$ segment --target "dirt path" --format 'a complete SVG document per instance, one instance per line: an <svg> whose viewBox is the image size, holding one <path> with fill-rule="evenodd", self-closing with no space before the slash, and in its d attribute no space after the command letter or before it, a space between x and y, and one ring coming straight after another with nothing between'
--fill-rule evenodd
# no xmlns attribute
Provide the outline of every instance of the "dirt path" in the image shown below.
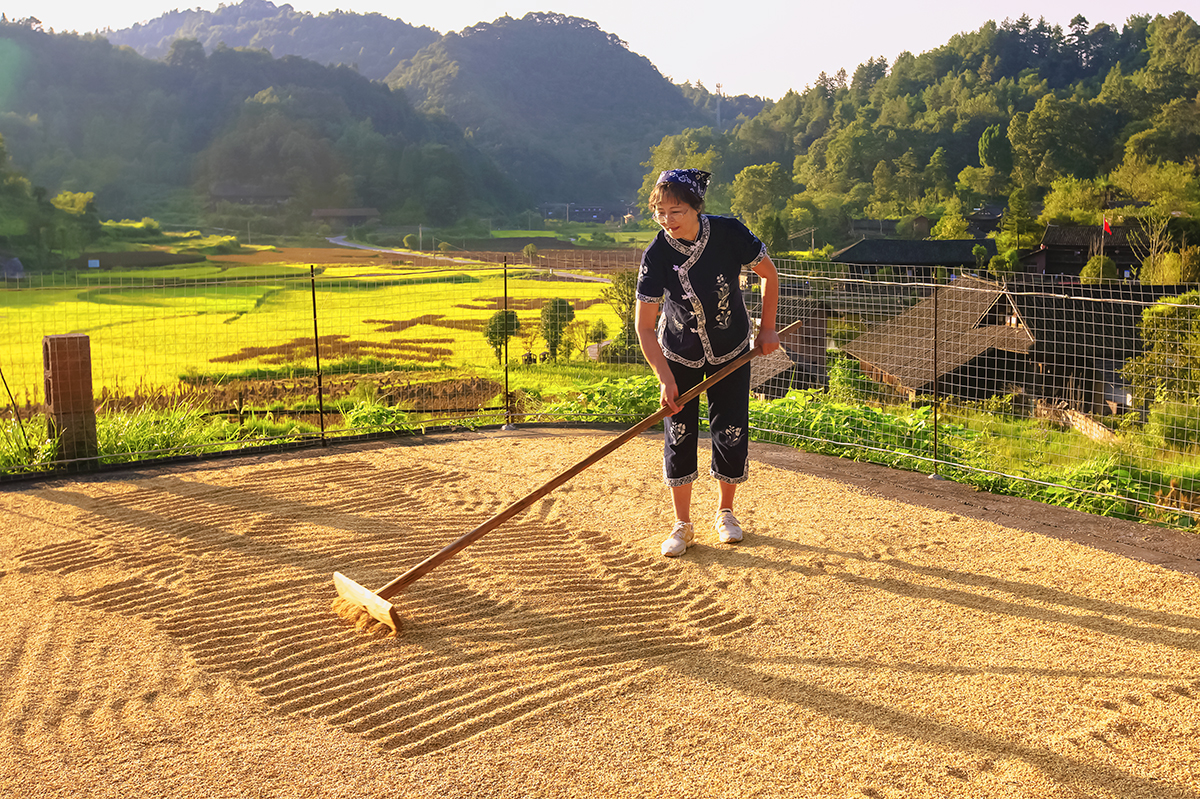
<svg viewBox="0 0 1200 799"><path fill-rule="evenodd" d="M638 438L411 588L397 603L407 628L396 638L366 637L330 614L332 570L379 585L604 443L605 432L475 433L191 465L18 487L0 495L0 796L359 797L741 797L1200 797L1200 590L1187 537L989 497L955 486L761 446L738 505L749 534L743 545L723 548L701 524L701 542L678 561L656 554L670 521L657 437ZM696 501L706 516L716 488L699 482Z"/></svg>

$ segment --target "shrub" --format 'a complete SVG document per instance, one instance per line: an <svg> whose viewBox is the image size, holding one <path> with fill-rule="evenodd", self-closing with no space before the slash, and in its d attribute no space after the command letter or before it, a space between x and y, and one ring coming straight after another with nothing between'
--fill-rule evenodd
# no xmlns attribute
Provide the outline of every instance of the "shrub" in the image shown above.
<svg viewBox="0 0 1200 799"><path fill-rule="evenodd" d="M832 355L828 361L828 391L830 399L849 404L870 402L879 398L878 386L862 373L857 360L851 357L842 355Z"/></svg>
<svg viewBox="0 0 1200 799"><path fill-rule="evenodd" d="M1180 402L1159 402L1151 407L1148 420L1145 429L1147 434L1161 440L1165 448L1177 451L1188 451L1200 445L1200 404Z"/></svg>
<svg viewBox="0 0 1200 799"><path fill-rule="evenodd" d="M1095 255L1091 257L1081 271L1080 276L1082 284L1098 284L1104 281L1120 279L1117 266L1114 260L1106 256Z"/></svg>

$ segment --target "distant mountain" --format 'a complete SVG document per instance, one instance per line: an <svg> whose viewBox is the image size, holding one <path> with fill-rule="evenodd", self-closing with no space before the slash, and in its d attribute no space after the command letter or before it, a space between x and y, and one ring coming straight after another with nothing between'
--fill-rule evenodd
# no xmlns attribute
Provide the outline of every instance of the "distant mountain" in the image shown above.
<svg viewBox="0 0 1200 799"><path fill-rule="evenodd" d="M114 45L126 45L150 59L166 59L175 40L196 39L209 53L221 47L266 49L278 59L291 54L324 64L353 66L361 75L403 90L422 111L442 114L466 130L468 137L531 197L541 202L615 203L632 199L642 181L642 164L662 137L688 127L717 126L727 130L741 117L752 118L770 103L756 96L719 97L698 84L673 85L645 58L628 50L626 43L587 20L551 13L531 13L519 20L506 17L443 36L432 30L382 16L337 11L316 16L265 0L246 0L236 5L221 5L215 11L175 10L149 22L102 34Z"/></svg>
<svg viewBox="0 0 1200 799"><path fill-rule="evenodd" d="M298 221L307 220L313 208L372 206L400 223L450 224L465 216L486 216L528 207L529 201L446 117L417 112L405 96L346 67L325 66L294 56L275 58L260 50L216 47L209 53L194 39L177 40L163 60L149 60L94 35L49 34L24 24L0 22L0 53L6 54L11 81L0 108L0 138L16 168L53 194L61 190L94 192L101 213L117 216L157 215L183 195L201 206L218 203L224 195L216 187L235 183L248 190L270 190Z"/></svg>
<svg viewBox="0 0 1200 799"><path fill-rule="evenodd" d="M446 35L401 64L386 79L391 87L404 89L419 110L445 113L514 180L533 196L547 201L596 202L632 201L642 180L642 163L663 136L684 128L712 124L713 120L643 57L630 51L622 40L587 20L550 13L530 13L520 19L505 17Z"/></svg>
<svg viewBox="0 0 1200 799"><path fill-rule="evenodd" d="M438 40L441 34L428 27L419 27L375 13L365 14L337 11L319 15L296 11L288 4L277 6L268 0L245 0L237 5L221 5L214 11L195 9L171 11L149 22L126 29L104 31L103 35L114 45L131 47L143 56L157 59L166 56L174 39L195 38L210 52L219 45L265 49L277 58L286 55L298 55L323 64L351 66L370 79L383 79L402 60L410 58L422 48Z"/></svg>

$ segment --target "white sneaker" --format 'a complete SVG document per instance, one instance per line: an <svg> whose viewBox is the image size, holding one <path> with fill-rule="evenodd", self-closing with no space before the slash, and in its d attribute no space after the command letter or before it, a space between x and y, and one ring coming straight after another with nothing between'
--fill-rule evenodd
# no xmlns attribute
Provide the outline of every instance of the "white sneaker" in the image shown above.
<svg viewBox="0 0 1200 799"><path fill-rule="evenodd" d="M671 533L663 542L661 548L662 555L669 557L676 557L685 553L688 547L694 543L694 529L692 523L677 520L674 524Z"/></svg>
<svg viewBox="0 0 1200 799"><path fill-rule="evenodd" d="M743 537L743 531L731 509L722 509L717 512L715 520L715 526L721 543L736 543L742 541Z"/></svg>

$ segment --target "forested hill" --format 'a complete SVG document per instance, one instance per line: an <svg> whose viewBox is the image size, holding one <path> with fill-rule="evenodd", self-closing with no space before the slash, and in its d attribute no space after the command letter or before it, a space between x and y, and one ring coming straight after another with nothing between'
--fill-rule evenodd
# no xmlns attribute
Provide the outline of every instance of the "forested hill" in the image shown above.
<svg viewBox="0 0 1200 799"><path fill-rule="evenodd" d="M223 183L270 189L292 199L288 206L301 219L317 207L373 206L401 221L447 224L464 215L488 216L500 209L525 208L528 201L446 118L416 111L403 95L348 68L323 66L291 55L277 60L264 51L218 47L208 53L196 40L178 40L163 61L147 59L96 36L49 34L20 23L0 23L0 67L7 79L0 94L0 133L16 168L52 194L60 191L95 192L99 212L109 216L157 215L184 194L209 204L213 187Z"/></svg>
<svg viewBox="0 0 1200 799"><path fill-rule="evenodd" d="M1052 219L1100 224L1102 209L1121 204L1165 204L1172 193L1181 194L1169 213L1183 212L1195 187L1200 161L1200 26L1183 11L1167 16L1132 16L1121 26L1074 17L1068 30L1026 17L987 24L920 55L903 52L890 63L880 56L860 65L852 74L821 75L802 90L791 92L734 131L721 135L700 127L663 138L644 175L644 193L659 168L683 164L711 169L717 176L712 196L763 229L778 224L817 243L843 244L848 217L903 218L922 214L936 219L954 204L1003 203L1018 188L1032 201L1046 200ZM1147 174L1165 175L1169 169L1178 178L1150 181Z"/></svg>
<svg viewBox="0 0 1200 799"><path fill-rule="evenodd" d="M387 79L388 84L405 90L418 108L446 113L511 176L538 197L549 200L601 202L633 198L648 149L664 135L696 124L711 124L706 116L644 57L631 52L616 35L603 32L594 22L556 14L530 13L520 19L505 17L450 34L399 65Z"/></svg>
<svg viewBox="0 0 1200 799"><path fill-rule="evenodd" d="M410 58L422 48L438 40L441 34L428 27L419 27L375 13L365 14L337 11L319 15L296 11L288 4L277 6L267 0L244 0L240 4L221 5L214 11L195 9L170 11L151 21L127 29L106 31L102 33L113 45L128 46L147 57L157 59L166 55L173 41L182 38L197 39L209 52L221 44L231 48L250 47L266 50L275 56L299 55L322 64L351 66L370 79L384 79L401 60Z"/></svg>
<svg viewBox="0 0 1200 799"><path fill-rule="evenodd" d="M693 125L734 125L739 116L752 117L768 104L756 96L718 97L700 85L672 85L646 58L631 52L617 36L602 31L591 21L550 13L532 13L519 20L506 17L446 35L374 14L336 12L315 16L264 0L248 0L211 11L173 11L147 23L102 34L116 45L125 45L150 58L164 58L175 39L196 39L210 52L218 46L263 48L277 57L296 55L321 63L350 65L364 75L403 88L422 110L446 114L467 131L476 145L493 156L504 172L538 201L612 203L633 198L649 148L663 136Z"/></svg>

